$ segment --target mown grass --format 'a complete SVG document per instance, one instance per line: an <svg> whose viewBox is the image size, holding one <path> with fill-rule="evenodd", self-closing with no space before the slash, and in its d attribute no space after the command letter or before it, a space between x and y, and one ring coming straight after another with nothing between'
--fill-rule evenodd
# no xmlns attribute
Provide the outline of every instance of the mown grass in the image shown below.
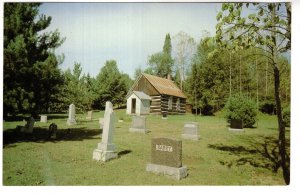
<svg viewBox="0 0 300 195"><path fill-rule="evenodd" d="M151 130L149 134L130 133L131 117L125 114L125 110L116 110L116 120L114 140L120 158L104 163L92 161L92 152L97 147L97 143L101 141L101 133L99 126L98 119L104 115L103 111L93 113L94 121L85 121L86 114L77 114L77 125L70 127L66 125L67 114L53 114L48 116L48 124L36 122L33 135L25 135L15 130L16 125L25 125L22 121L3 122L4 135L3 144L3 185L128 185L284 185L280 168L278 170L278 150L275 146L278 133L276 116L260 115L257 127L246 129L244 133L229 132L226 121L221 114L214 116L201 116L196 117L190 114L182 116L168 116L168 120L162 120L160 116L147 116L147 127ZM174 180L164 176L146 172L146 165L150 160L151 137L164 137L181 139L182 129L185 121L199 121L201 139L197 141L182 140L183 156L182 163L188 167L188 177L179 181ZM56 140L48 139L47 128L53 121L59 128ZM117 122L120 117L124 118L124 122ZM287 135L288 141L290 136L288 128Z"/></svg>

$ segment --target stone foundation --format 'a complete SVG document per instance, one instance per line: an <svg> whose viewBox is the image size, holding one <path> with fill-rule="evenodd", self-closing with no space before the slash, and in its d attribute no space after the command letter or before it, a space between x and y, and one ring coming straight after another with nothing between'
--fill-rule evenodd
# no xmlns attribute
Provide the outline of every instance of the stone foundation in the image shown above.
<svg viewBox="0 0 300 195"><path fill-rule="evenodd" d="M182 138L185 139L187 139L197 141L201 138L200 137L199 135L183 134L182 133Z"/></svg>
<svg viewBox="0 0 300 195"><path fill-rule="evenodd" d="M146 167L146 171L155 173L156 174L162 174L173 179L179 180L186 177L187 175L187 167L185 166L179 167L179 168L167 166L155 164L149 163Z"/></svg>
<svg viewBox="0 0 300 195"><path fill-rule="evenodd" d="M150 131L148 129L144 129L134 128L129 128L129 132L136 132L143 133L147 133Z"/></svg>
<svg viewBox="0 0 300 195"><path fill-rule="evenodd" d="M99 149L95 149L93 152L93 160L101 161L105 162L111 159L117 158L118 156L118 154L116 152L112 151L104 151Z"/></svg>
<svg viewBox="0 0 300 195"><path fill-rule="evenodd" d="M228 128L229 131L236 132L244 132L244 129L238 129L232 128Z"/></svg>

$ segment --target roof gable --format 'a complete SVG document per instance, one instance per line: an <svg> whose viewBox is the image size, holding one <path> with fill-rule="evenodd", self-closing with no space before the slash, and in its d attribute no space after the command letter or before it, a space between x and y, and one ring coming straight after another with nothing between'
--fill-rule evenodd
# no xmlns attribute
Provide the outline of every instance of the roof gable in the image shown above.
<svg viewBox="0 0 300 195"><path fill-rule="evenodd" d="M155 76L143 73L142 72L142 76L144 76L152 85L157 91L161 94L169 95L183 98L187 98L186 97L184 94L176 85L172 80L167 79Z"/></svg>

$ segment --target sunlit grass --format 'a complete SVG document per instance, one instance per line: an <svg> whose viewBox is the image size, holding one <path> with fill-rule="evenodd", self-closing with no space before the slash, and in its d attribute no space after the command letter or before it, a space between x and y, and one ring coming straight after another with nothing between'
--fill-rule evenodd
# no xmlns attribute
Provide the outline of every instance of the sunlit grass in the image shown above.
<svg viewBox="0 0 300 195"><path fill-rule="evenodd" d="M246 128L244 133L229 132L226 121L221 114L214 116L196 116L189 114L182 116L168 116L168 120L164 120L159 116L147 116L147 127L151 130L149 134L130 133L129 128L131 124L130 116L126 115L124 110L116 110L116 120L114 140L120 158L104 163L92 161L92 152L97 147L97 143L101 141L101 132L99 128L99 117L103 117L103 111L93 113L93 121L85 121L86 114L76 114L77 125L70 127L66 124L68 114L52 115L48 117L48 124L36 122L33 136L23 135L12 130L18 125L24 125L23 121L11 122L5 121L3 125L4 131L4 139L3 158L3 185L10 185L284 185L281 170L273 172L276 162L272 162L272 150L275 146L274 142L278 135L276 116L260 115L257 128ZM164 137L181 139L182 127L186 121L199 121L201 139L197 141L183 140L183 165L188 166L188 177L180 181L176 181L164 176L146 172L146 165L150 160L150 151L151 137ZM57 140L48 140L47 130L52 121L58 125ZM118 122L118 118L123 118L125 122ZM289 130L286 136L289 140ZM274 154L278 153L276 148Z"/></svg>

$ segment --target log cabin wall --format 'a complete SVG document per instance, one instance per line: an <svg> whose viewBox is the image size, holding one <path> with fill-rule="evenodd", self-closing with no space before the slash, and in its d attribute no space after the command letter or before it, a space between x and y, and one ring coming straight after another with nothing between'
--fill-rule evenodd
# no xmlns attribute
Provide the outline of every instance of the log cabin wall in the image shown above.
<svg viewBox="0 0 300 195"><path fill-rule="evenodd" d="M185 109L186 99L173 96L167 95L161 95L161 112L168 112L166 113L170 115L175 114L185 114L186 110ZM172 101L170 103L170 99L171 97ZM178 100L179 98L179 102L177 102Z"/></svg>
<svg viewBox="0 0 300 195"><path fill-rule="evenodd" d="M151 96L150 110L150 114L161 114L161 95L153 95L155 96Z"/></svg>

